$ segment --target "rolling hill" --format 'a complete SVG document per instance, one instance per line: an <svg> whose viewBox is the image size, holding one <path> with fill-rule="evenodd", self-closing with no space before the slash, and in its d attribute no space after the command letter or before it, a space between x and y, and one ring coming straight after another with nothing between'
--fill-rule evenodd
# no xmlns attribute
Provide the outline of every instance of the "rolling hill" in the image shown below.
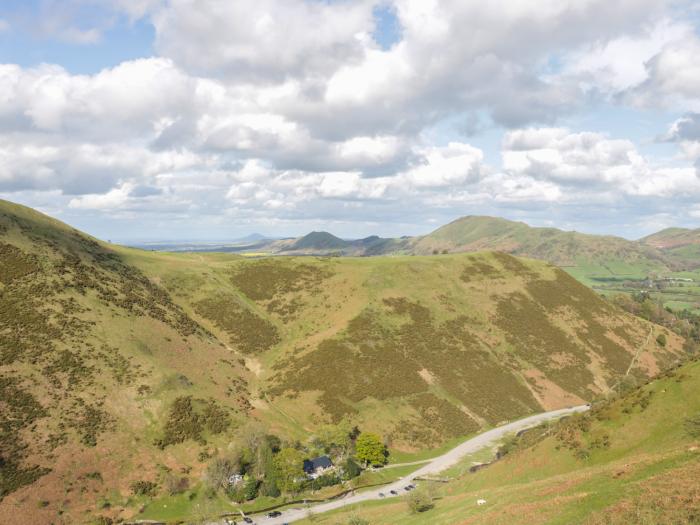
<svg viewBox="0 0 700 525"><path fill-rule="evenodd" d="M53 521L84 522L96 513L121 519L135 515L146 497L132 495L134 485L176 477L196 486L211 456L236 445L253 421L285 440L305 442L321 424L344 422L383 434L393 450L419 451L515 417L593 399L629 375L643 380L677 358L684 342L669 332L664 347L655 341L663 329L622 312L560 270L545 263L492 252L424 257L329 258L317 257L246 258L228 254L203 253L177 254L130 249L103 243L28 208L0 201L0 408L5 416L0 431L0 523L11 523L21 511L22 520L40 523Z"/></svg>
<svg viewBox="0 0 700 525"><path fill-rule="evenodd" d="M666 257L674 261L677 267L688 269L695 269L700 268L700 229L669 228L641 239L644 244L651 246L663 252Z"/></svg>
<svg viewBox="0 0 700 525"><path fill-rule="evenodd" d="M325 255L362 256L396 254L402 251L410 242L406 239L381 238L377 236L371 236L363 239L345 240L326 232L313 232L298 238L267 242L262 242L250 247L251 251L261 251L273 254L290 255Z"/></svg>
<svg viewBox="0 0 700 525"><path fill-rule="evenodd" d="M570 268L577 277L584 274L590 280L596 277L645 277L650 274L667 273L687 267L688 261L676 256L672 250L665 248L686 249L691 244L696 247L700 244L688 242L693 238L693 231L676 229L668 232L683 232L682 238L687 240L663 247L660 239L653 236L637 241L631 241L620 237L586 234L552 228L532 227L524 223L496 217L476 216L466 216L447 224L424 236L395 238L381 238L376 236L355 240L343 240L327 232L313 232L299 238L257 243L246 248L251 251L284 254L365 256L370 255L424 255L487 251L497 251L518 256L543 260L561 267Z"/></svg>
<svg viewBox="0 0 700 525"><path fill-rule="evenodd" d="M641 242L631 241L618 237L585 234L571 231L564 231L554 228L535 228L521 222L515 222L500 218L475 216L467 216L459 219L442 227L427 235L416 240L414 247L414 252L425 254L445 250L452 252L491 250L501 251L515 255L544 260L561 267L584 267L599 266L603 268L614 268L618 272L622 272L626 266L638 270L641 266L649 271L668 270L670 262L656 249Z"/></svg>

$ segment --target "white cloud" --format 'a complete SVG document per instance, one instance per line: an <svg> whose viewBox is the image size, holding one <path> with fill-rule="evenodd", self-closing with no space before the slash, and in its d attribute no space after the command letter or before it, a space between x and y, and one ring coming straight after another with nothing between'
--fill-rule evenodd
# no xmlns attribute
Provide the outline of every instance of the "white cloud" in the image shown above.
<svg viewBox="0 0 700 525"><path fill-rule="evenodd" d="M564 56L564 70L561 74L565 76L571 75L586 86L593 87L611 93L617 93L638 85L648 79L647 62L664 49L667 45L679 42L692 37L693 27L686 22L664 18L654 23L642 27L640 31L609 40L595 40Z"/></svg>
<svg viewBox="0 0 700 525"><path fill-rule="evenodd" d="M663 107L700 112L700 64L697 59L700 54L700 38L695 34L691 34L681 40L670 43L646 63L647 77L645 81L625 92L625 100L634 105L653 108Z"/></svg>
<svg viewBox="0 0 700 525"><path fill-rule="evenodd" d="M188 0L171 0L166 7L157 11L153 19L157 34L156 47L163 55L171 57L188 70L198 73L263 81L282 80L288 75L310 75L325 74L344 62L361 55L363 44L373 26L372 10L374 2L368 1L325 3L296 0L282 2L271 0L239 1L217 0L200 1Z"/></svg>
<svg viewBox="0 0 700 525"><path fill-rule="evenodd" d="M135 20L148 16L155 24L157 57L126 61L92 75L76 75L55 64L26 68L10 64L0 65L0 192L58 194L74 213L145 213L187 216L226 216L228 220L293 221L371 220L376 224L403 221L405 216L436 220L431 210L457 215L493 207L539 212L545 205L590 209L591 203L634 204L699 197L694 163L700 156L700 142L693 136L700 90L697 60L700 44L692 26L663 0L545 0L541 2L453 0L369 0L326 2L307 0L115 0L104 10ZM685 116L675 122L664 139L677 142L685 157L658 163L643 154L636 142L591 132L575 132L558 127L557 119L601 101L638 107L671 107ZM110 18L82 19L81 0L71 1L64 14L51 0L41 30L57 38L88 42L101 38ZM466 114L479 115L490 139L505 127L500 165L488 165L480 148L465 142L446 123ZM402 38L386 50L373 41L373 8L380 4L395 10Z"/></svg>
<svg viewBox="0 0 700 525"><path fill-rule="evenodd" d="M127 202L130 192L134 187L129 184L125 184L121 186L113 189L104 194L91 194L85 195L71 199L68 204L69 208L77 209L98 210L112 210L120 207Z"/></svg>
<svg viewBox="0 0 700 525"><path fill-rule="evenodd" d="M481 175L483 160L483 153L478 149L466 144L453 142L444 147L432 147L421 151L424 162L418 165L401 175L402 180L415 188L428 187L441 187L463 185L469 182L477 182Z"/></svg>
<svg viewBox="0 0 700 525"><path fill-rule="evenodd" d="M517 176L524 175L539 180L576 188L579 193L567 195L568 199L578 199L597 194L604 197L611 194L671 198L682 195L700 195L700 182L693 167L672 168L655 166L639 152L631 141L608 138L600 133L570 133L567 129L546 128L518 130L508 133L504 139L503 167L506 172Z"/></svg>

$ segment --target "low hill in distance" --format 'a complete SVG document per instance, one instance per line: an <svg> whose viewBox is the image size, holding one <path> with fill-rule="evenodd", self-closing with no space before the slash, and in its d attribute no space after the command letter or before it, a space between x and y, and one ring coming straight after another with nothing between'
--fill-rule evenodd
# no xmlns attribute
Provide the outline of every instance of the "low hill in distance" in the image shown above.
<svg viewBox="0 0 700 525"><path fill-rule="evenodd" d="M669 228L644 238L641 241L662 251L666 256L674 261L677 267L683 268L689 270L695 270L700 268L700 229Z"/></svg>
<svg viewBox="0 0 700 525"><path fill-rule="evenodd" d="M700 229L674 228L668 228L641 239L641 242L660 249L671 249L684 246L700 244Z"/></svg>
<svg viewBox="0 0 700 525"><path fill-rule="evenodd" d="M122 519L135 515L146 497L172 477L197 487L211 458L237 445L253 422L287 441L305 443L321 424L343 422L382 434L393 450L422 451L512 418L585 401L607 391L628 375L643 381L682 354L682 338L623 312L561 271L545 263L492 252L425 257L387 257L365 258L278 257L255 259L216 253L178 254L130 249L103 243L28 208L0 201L0 409L9 416L0 428L0 523L9 523L21 513L22 522L82 522L96 513ZM666 343L656 341L663 332Z"/></svg>

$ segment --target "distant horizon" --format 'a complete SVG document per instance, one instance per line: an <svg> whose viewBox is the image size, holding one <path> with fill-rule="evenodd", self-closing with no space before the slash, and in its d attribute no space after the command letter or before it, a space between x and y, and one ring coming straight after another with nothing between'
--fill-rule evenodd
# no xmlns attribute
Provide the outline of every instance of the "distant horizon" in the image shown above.
<svg viewBox="0 0 700 525"><path fill-rule="evenodd" d="M502 216L486 215L464 215L451 219L444 223L433 227L424 233L416 234L407 233L393 236L387 236L374 233L358 236L344 236L338 235L329 229L315 228L295 234L286 235L266 234L259 231L253 231L228 237L212 238L166 238L150 237L114 238L101 237L93 232L87 231L73 224L67 223L72 227L107 242L126 246L141 247L151 245L170 245L174 246L191 244L195 245L218 244L225 245L239 243L254 235L260 235L266 240L270 241L301 238L311 233L328 233L345 241L354 241L376 236L384 238L419 237L430 233L441 227L463 218L472 217L502 219L512 222L523 223L532 228L554 228L566 232L574 232L589 235L610 236L619 237L631 241L638 241L645 237L669 228L677 228L691 230L700 229L700 226L692 227L671 226L652 231L637 238L630 238L611 232L592 232L547 225L542 226L531 224L521 219L511 219ZM62 220L58 215L52 217ZM50 213L45 213L51 217Z"/></svg>

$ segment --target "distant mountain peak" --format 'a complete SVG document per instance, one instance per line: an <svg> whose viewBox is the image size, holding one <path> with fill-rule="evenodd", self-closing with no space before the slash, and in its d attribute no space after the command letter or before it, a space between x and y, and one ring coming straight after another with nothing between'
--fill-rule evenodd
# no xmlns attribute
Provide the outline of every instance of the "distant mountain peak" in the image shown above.
<svg viewBox="0 0 700 525"><path fill-rule="evenodd" d="M326 231L313 231L298 239L290 248L294 250L311 249L336 249L343 248L349 245L350 243Z"/></svg>

